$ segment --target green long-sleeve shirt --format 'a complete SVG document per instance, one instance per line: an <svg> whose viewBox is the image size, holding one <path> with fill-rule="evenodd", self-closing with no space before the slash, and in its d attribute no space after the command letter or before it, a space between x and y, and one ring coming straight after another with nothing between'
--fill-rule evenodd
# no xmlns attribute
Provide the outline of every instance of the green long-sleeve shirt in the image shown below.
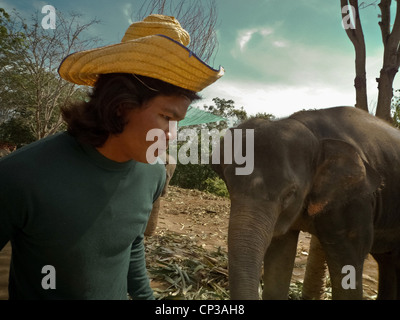
<svg viewBox="0 0 400 320"><path fill-rule="evenodd" d="M11 299L127 299L128 291L133 298L144 299L153 298L146 269L144 252L143 235L154 200L159 196L165 181L165 167L159 164L153 165L132 161L120 163L109 160L103 156L93 147L79 143L67 133L61 133L29 145L0 160L0 251L10 239L12 246L12 260L10 268L9 295ZM55 274L42 269L46 266L54 267ZM42 279L45 283L56 284L54 289L42 284Z"/></svg>

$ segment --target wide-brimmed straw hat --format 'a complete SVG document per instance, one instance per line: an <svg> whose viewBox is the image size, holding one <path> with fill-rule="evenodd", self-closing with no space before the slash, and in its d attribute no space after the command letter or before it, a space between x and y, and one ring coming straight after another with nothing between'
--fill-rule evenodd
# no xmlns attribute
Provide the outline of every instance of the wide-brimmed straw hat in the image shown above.
<svg viewBox="0 0 400 320"><path fill-rule="evenodd" d="M178 21L173 17L154 14L147 17L142 21L131 24L127 30L121 42L116 44L74 53L66 57L61 64L58 71L62 78L75 84L93 86L100 74L117 73L130 73L155 78L194 92L198 92L214 82L224 74L224 68L215 69L204 62L186 47L190 41L190 37L187 31L183 29Z"/></svg>

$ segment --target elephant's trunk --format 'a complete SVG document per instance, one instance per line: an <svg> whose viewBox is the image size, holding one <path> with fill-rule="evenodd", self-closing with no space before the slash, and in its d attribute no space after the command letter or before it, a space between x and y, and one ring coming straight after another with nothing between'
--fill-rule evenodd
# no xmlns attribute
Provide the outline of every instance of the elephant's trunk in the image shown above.
<svg viewBox="0 0 400 320"><path fill-rule="evenodd" d="M229 279L230 297L234 300L259 300L259 295L258 290L259 286L263 259L272 237L277 214L274 212L266 212L265 207L260 206L254 210L254 202L250 210L249 203L243 206L232 201L231 208L231 212L229 225L228 244L229 274Z"/></svg>

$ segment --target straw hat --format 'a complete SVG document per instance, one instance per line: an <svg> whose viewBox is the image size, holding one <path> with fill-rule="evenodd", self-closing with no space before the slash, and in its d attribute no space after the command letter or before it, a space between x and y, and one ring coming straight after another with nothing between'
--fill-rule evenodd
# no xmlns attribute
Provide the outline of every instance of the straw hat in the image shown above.
<svg viewBox="0 0 400 320"><path fill-rule="evenodd" d="M205 63L186 47L190 41L190 37L187 31L183 29L178 21L173 17L155 14L147 17L142 21L131 24L124 36L121 43L74 53L66 57L61 64L58 71L62 78L76 84L94 86L99 74L116 73L132 73L159 79L174 85L196 92L200 91L221 77L224 73L224 68L214 69Z"/></svg>

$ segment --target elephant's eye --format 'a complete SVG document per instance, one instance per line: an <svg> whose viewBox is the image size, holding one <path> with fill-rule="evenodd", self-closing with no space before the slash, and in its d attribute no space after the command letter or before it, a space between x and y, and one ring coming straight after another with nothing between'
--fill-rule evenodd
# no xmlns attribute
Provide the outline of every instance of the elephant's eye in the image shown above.
<svg viewBox="0 0 400 320"><path fill-rule="evenodd" d="M286 199L287 198L294 196L296 192L296 188L294 186L293 189L292 187L286 195Z"/></svg>
<svg viewBox="0 0 400 320"><path fill-rule="evenodd" d="M284 195L282 199L282 204L283 210L286 209L295 198L297 193L297 189L296 186L291 186Z"/></svg>

